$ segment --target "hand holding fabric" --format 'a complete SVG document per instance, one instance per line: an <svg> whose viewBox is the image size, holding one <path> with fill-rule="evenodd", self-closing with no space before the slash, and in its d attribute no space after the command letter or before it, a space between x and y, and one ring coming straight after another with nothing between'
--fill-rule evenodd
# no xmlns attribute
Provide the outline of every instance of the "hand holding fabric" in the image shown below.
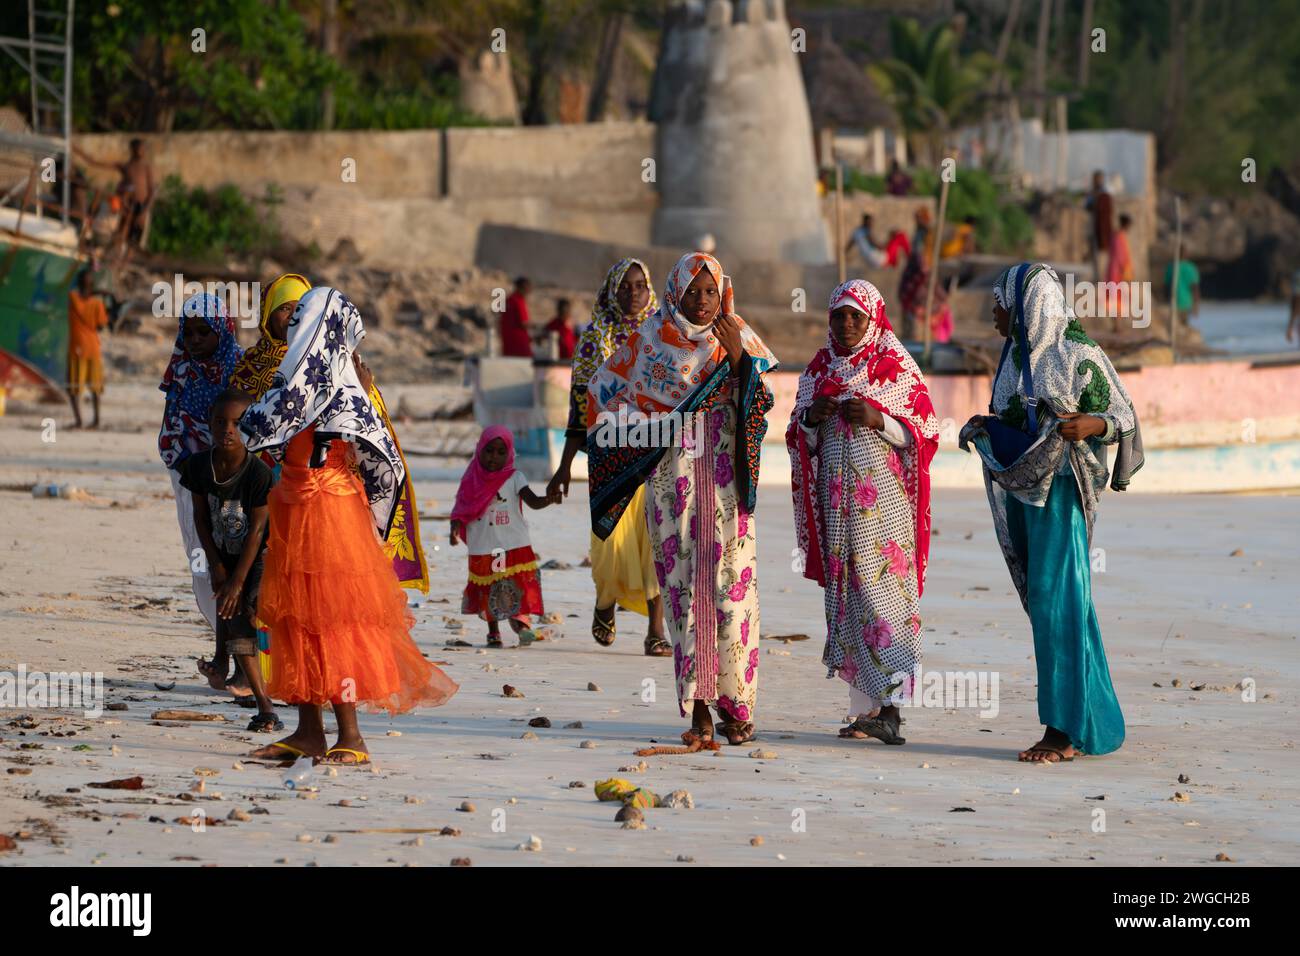
<svg viewBox="0 0 1300 956"><path fill-rule="evenodd" d="M879 430L883 427L883 419L879 411L862 399L852 398L840 404L840 413L845 420L851 424L868 427Z"/></svg>
<svg viewBox="0 0 1300 956"><path fill-rule="evenodd" d="M1106 432L1106 421L1096 416L1079 413L1065 413L1059 416L1061 420L1059 431L1063 438L1070 441L1077 441L1086 439L1093 436L1100 436Z"/></svg>

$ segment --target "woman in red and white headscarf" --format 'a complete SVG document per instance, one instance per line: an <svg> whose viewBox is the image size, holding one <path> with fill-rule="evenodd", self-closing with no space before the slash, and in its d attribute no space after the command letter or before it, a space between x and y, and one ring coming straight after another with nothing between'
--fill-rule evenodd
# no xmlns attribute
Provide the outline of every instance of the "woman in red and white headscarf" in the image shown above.
<svg viewBox="0 0 1300 956"><path fill-rule="evenodd" d="M890 327L881 293L867 281L851 280L838 286L830 298L828 340L802 373L786 440L791 454L796 536L805 565L804 575L824 586L828 634L823 656L830 677L838 676L849 685L851 723L840 732L843 737L872 737L900 745L898 703L910 698L920 654L919 602L924 584L930 537L929 464L938 446L938 423L922 373Z"/></svg>

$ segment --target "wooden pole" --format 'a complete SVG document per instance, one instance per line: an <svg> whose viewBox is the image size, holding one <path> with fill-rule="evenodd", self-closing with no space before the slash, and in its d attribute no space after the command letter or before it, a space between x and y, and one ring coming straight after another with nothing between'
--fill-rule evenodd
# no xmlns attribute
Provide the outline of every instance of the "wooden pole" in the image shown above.
<svg viewBox="0 0 1300 956"><path fill-rule="evenodd" d="M1056 120L1057 144L1055 188L1060 191L1067 189L1069 176L1067 147L1068 133L1068 115L1067 102L1065 96L1058 96L1056 100Z"/></svg>
<svg viewBox="0 0 1300 956"><path fill-rule="evenodd" d="M1095 0L1084 0L1081 23L1076 85L1081 92L1088 86L1088 77L1089 57L1091 53L1091 36L1094 7Z"/></svg>
<svg viewBox="0 0 1300 956"><path fill-rule="evenodd" d="M846 281L847 268L844 233L843 206L843 171L841 163L835 162L835 221L836 249L839 283Z"/></svg>
<svg viewBox="0 0 1300 956"><path fill-rule="evenodd" d="M321 51L328 57L336 59L339 51L339 37L338 4L337 0L323 0L322 5ZM336 117L336 99L333 84L325 86L321 94L321 129L329 131L334 128Z"/></svg>
<svg viewBox="0 0 1300 956"><path fill-rule="evenodd" d="M1171 317L1170 322L1170 343L1172 359L1175 363L1177 358L1177 338L1178 310L1177 295L1180 264L1181 246L1181 198L1176 195L1174 199L1175 209L1175 251L1171 275L1170 290Z"/></svg>
<svg viewBox="0 0 1300 956"><path fill-rule="evenodd" d="M922 319L924 336L923 367L929 371L931 361L932 345L931 310L939 269L939 253L946 214L946 206L949 188L949 182L945 177L942 181L939 211L932 243L933 252L933 260L930 265L930 273ZM923 247L920 253L924 257L925 251Z"/></svg>
<svg viewBox="0 0 1300 956"><path fill-rule="evenodd" d="M31 201L33 191L38 174L38 166L34 163L31 168L24 193L23 202L19 209L15 229L15 233L21 236L22 232L22 226L27 207Z"/></svg>
<svg viewBox="0 0 1300 956"><path fill-rule="evenodd" d="M1036 118L1041 122L1045 121L1046 103L1046 78L1047 50L1051 17L1051 0L1041 0L1037 26L1037 32L1034 62L1034 91L1036 98L1034 106Z"/></svg>

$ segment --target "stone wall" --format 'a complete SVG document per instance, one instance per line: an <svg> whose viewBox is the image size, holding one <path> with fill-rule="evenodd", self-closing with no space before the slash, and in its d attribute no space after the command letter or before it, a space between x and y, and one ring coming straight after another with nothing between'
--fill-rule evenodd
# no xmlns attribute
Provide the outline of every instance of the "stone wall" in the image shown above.
<svg viewBox="0 0 1300 956"><path fill-rule="evenodd" d="M641 181L642 162L653 155L654 128L645 121L537 127L351 132L215 132L144 135L159 181L175 173L188 185L210 187L232 182L249 195L262 196L273 182L282 192L281 224L327 255L352 249L362 258L393 267L439 265L457 269L471 265L479 227L485 222L508 223L607 240L647 244L656 197L653 184ZM128 153L128 134L89 134L78 138L79 147L102 161L121 161ZM116 177L91 167L92 177L110 187ZM355 182L343 181L344 160L355 162Z"/></svg>

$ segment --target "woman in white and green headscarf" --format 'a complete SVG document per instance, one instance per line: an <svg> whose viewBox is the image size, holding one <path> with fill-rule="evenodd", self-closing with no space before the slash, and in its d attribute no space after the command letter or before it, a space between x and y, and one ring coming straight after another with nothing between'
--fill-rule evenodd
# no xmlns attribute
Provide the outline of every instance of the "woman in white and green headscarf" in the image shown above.
<svg viewBox="0 0 1300 956"><path fill-rule="evenodd" d="M1007 341L993 385L989 417L976 416L961 430L961 447L974 446L981 457L998 537L1014 583L1031 620L1037 666L1039 716L1046 729L1041 741L1019 754L1022 762L1071 761L1076 754L1105 754L1120 748L1125 736L1124 719L1111 681L1091 591L1090 544L1098 499L1109 478L1112 489L1124 490L1143 461L1135 409L1111 362L1068 307L1056 273L1046 264L1023 263L1005 271L994 285L994 323ZM1118 445L1113 475L1106 468L1107 445Z"/></svg>
<svg viewBox="0 0 1300 956"><path fill-rule="evenodd" d="M569 418L561 461L547 488L549 494L561 489L567 497L573 458L586 445L588 384L594 373L658 307L648 268L637 258L622 258L609 269L594 303L590 322L583 331L573 357ZM616 634L615 615L618 606L650 618L643 649L647 656L670 656L673 648L664 635L663 607L643 507L643 492L638 491L624 518L606 540L591 534L591 566L596 595L592 624L593 638L605 647L613 643Z"/></svg>

